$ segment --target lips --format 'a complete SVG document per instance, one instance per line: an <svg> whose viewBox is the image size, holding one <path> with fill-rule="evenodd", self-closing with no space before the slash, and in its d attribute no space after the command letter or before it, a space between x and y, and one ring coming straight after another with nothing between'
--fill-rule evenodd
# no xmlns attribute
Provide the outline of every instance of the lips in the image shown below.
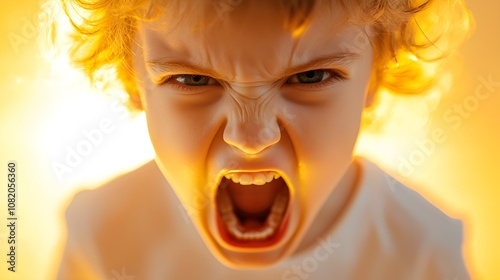
<svg viewBox="0 0 500 280"><path fill-rule="evenodd" d="M241 247L260 247L271 246L280 240L287 225L288 217L288 208L290 193L287 185L278 173L271 171L263 172L235 172L227 173L221 182L217 190L216 198L217 212L217 224L220 235L225 242L234 246Z"/></svg>

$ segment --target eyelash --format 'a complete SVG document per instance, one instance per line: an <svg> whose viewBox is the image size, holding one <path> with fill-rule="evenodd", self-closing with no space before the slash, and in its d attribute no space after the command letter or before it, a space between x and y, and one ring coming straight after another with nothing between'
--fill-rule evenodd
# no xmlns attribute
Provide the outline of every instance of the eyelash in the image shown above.
<svg viewBox="0 0 500 280"><path fill-rule="evenodd" d="M312 83L308 84L306 83L300 83L288 84L291 85L298 86L303 88L310 89L318 89L324 87L329 86L337 82L340 82L348 80L348 78L347 74L342 71L337 70L323 69L313 69L315 70L304 71L306 72L301 72L291 76L286 79L285 84L293 77L299 74L305 73L311 71L324 71L325 73L329 74L329 77L322 81L317 83Z"/></svg>
<svg viewBox="0 0 500 280"><path fill-rule="evenodd" d="M348 80L348 77L343 71L326 69L315 69L306 71L295 74L286 78L282 84L289 85L297 85L304 88L309 89L317 89L323 87L330 86L336 82L340 82ZM309 83L311 84L303 83L298 83L288 84L287 82L293 77L299 74L304 73L311 71L323 71L330 75L329 77L322 81L317 83ZM184 91L191 91L195 88L201 88L209 86L216 86L221 84L215 79L210 77L212 79L213 79L218 83L213 85L197 86L188 86L176 81L175 78L191 74L182 74L178 75L174 75L168 76L159 81L158 84L160 86L167 85L176 89Z"/></svg>
<svg viewBox="0 0 500 280"><path fill-rule="evenodd" d="M167 85L176 89L184 91L191 91L195 88L201 88L209 86L216 86L221 84L215 79L208 76L204 76L204 77L208 77L215 80L217 84L213 85L197 86L188 86L176 81L176 78L189 75L193 75L191 74L180 74L178 75L173 75L165 77L158 82L157 84L160 86ZM202 76L204 75L199 75Z"/></svg>

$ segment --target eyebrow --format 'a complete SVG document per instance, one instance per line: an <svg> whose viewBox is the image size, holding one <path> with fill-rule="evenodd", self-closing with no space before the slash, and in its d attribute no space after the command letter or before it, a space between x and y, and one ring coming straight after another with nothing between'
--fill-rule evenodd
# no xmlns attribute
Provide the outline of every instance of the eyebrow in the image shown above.
<svg viewBox="0 0 500 280"><path fill-rule="evenodd" d="M216 79L229 80L229 79L210 68L206 68L194 65L190 63L182 61L174 61L167 58L155 60L146 62L146 66L148 67L148 71L152 71L154 75L167 75L168 73L185 74L195 74L206 75ZM318 57L305 63L293 66L279 74L284 77L311 70L324 68L333 64L347 66L360 57L360 54L351 52L340 52Z"/></svg>

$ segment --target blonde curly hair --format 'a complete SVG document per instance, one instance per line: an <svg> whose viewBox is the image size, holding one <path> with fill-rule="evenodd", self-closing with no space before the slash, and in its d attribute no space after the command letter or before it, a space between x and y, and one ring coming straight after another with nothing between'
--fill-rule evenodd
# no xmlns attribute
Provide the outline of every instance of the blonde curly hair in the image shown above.
<svg viewBox="0 0 500 280"><path fill-rule="evenodd" d="M381 88L400 95L424 93L435 85L440 73L439 69L444 58L453 53L468 35L473 25L472 17L461 0L339 0L335 1L321 0L273 0L279 2L286 9L288 16L284 25L297 35L306 28L314 5L337 4L346 11L345 20L357 24L370 24L376 32L376 41L371 43L375 49L374 77L370 91L377 93ZM201 9L197 20L199 25L193 24L193 28L209 24L206 19L217 12L217 6L231 5L243 0L194 0L190 1L168 0L60 0L67 15L75 29L72 39L71 60L78 67L93 81L103 80L101 69L112 69L116 71L118 79L129 95L129 106L134 109L141 109L131 64L132 51L131 46L138 22L152 20L161 13L176 12L177 16L189 8L191 14L194 7ZM354 42L354 47L362 42Z"/></svg>

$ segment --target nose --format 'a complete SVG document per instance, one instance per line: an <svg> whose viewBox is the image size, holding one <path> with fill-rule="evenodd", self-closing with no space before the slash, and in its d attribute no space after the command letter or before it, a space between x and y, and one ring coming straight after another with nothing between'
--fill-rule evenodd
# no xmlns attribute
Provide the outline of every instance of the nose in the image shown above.
<svg viewBox="0 0 500 280"><path fill-rule="evenodd" d="M280 128L276 120L272 121L257 120L251 121L245 121L230 120L229 119L224 131L223 138L225 142L237 150L249 155L256 155L280 141L281 135Z"/></svg>

